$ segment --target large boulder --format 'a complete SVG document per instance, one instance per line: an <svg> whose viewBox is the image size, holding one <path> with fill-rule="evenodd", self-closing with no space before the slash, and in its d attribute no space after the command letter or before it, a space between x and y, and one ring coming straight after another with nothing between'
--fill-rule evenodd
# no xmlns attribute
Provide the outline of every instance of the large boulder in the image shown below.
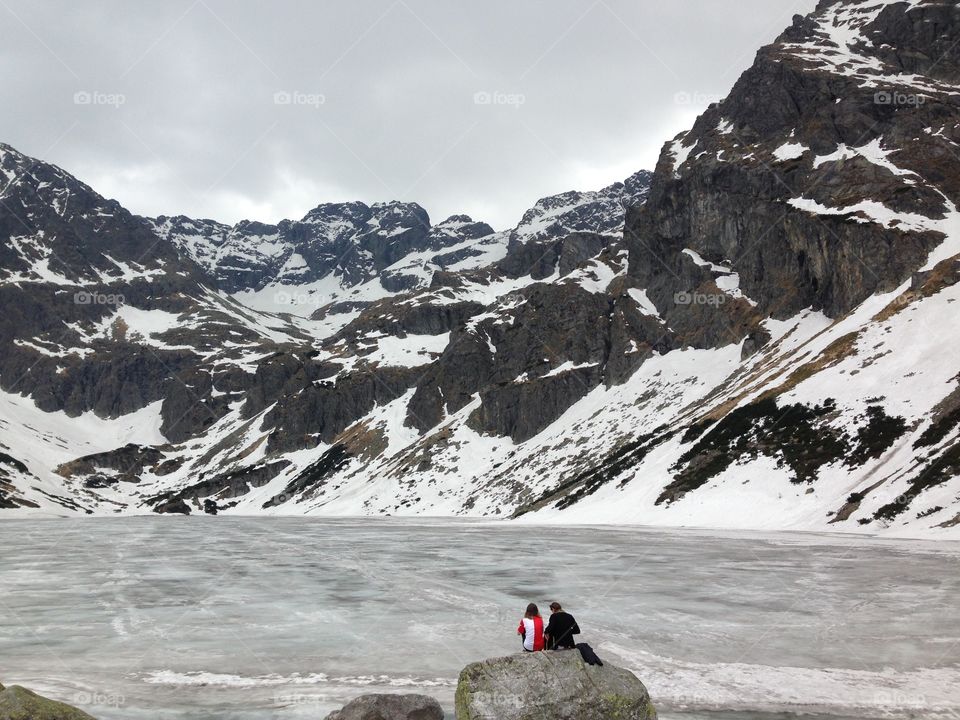
<svg viewBox="0 0 960 720"><path fill-rule="evenodd" d="M455 702L457 720L656 720L657 716L647 690L641 681L631 672L608 663L601 667L587 665L576 651L528 653L486 660L469 665L460 673Z"/></svg>
<svg viewBox="0 0 960 720"><path fill-rule="evenodd" d="M0 720L95 720L90 715L74 707L42 697L22 687L15 685L5 689L0 684Z"/></svg>
<svg viewBox="0 0 960 720"><path fill-rule="evenodd" d="M417 694L396 695L392 694L367 694L356 698L342 708L328 715L326 720L443 720L444 714L438 701L431 697Z"/></svg>

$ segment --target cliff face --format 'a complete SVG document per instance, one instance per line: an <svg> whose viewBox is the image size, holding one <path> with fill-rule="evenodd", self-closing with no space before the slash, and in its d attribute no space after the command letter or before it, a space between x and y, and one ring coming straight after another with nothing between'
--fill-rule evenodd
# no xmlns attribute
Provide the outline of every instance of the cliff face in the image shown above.
<svg viewBox="0 0 960 720"><path fill-rule="evenodd" d="M739 276L740 288L762 313L783 320L810 306L834 318L853 309L873 293L891 291L927 262L928 256L957 226L956 202L960 196L957 162L960 50L948 41L960 30L960 14L953 3L822 2L811 17L799 17L773 44L762 49L726 99L703 114L691 129L664 146L647 205L634 210L627 221L626 238L631 251L631 274L669 319L688 310L673 303L676 292L708 292L717 275L683 251L690 248L709 261L722 262Z"/></svg>
<svg viewBox="0 0 960 720"><path fill-rule="evenodd" d="M538 201L511 230L499 231L461 215L434 225L417 204L323 204L296 222L223 224L185 218L137 218L62 171L2 147L0 292L9 311L0 320L0 507L16 511L35 506L65 512L406 513L522 516L536 520L949 533L960 527L960 366L946 349L960 340L954 309L960 297L960 170L960 11L953 2L826 1L767 46L725 99L664 147L654 175L642 172L599 191L565 193Z"/></svg>

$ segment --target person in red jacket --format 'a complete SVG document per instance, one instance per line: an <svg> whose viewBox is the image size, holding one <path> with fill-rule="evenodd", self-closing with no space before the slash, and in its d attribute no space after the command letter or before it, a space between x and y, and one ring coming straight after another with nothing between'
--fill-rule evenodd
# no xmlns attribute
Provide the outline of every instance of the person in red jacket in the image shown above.
<svg viewBox="0 0 960 720"><path fill-rule="evenodd" d="M527 607L524 617L522 618L517 632L521 637L524 651L530 652L541 651L545 649L544 632L544 624L536 604L530 603Z"/></svg>

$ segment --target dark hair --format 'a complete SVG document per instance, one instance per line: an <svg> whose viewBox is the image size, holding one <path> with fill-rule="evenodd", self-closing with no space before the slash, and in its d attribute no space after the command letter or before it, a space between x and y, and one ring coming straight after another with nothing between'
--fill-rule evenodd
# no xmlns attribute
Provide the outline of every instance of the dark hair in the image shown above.
<svg viewBox="0 0 960 720"><path fill-rule="evenodd" d="M562 610L562 607L559 602L554 601L549 605L550 609L554 611L558 611Z"/></svg>
<svg viewBox="0 0 960 720"><path fill-rule="evenodd" d="M526 609L525 617L531 618L540 616L539 609L535 603L529 603Z"/></svg>

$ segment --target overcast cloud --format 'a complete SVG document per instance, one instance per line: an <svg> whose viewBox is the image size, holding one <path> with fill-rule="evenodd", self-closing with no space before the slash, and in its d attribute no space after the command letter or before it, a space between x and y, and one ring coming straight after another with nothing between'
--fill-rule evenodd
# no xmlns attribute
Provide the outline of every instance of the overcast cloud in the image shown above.
<svg viewBox="0 0 960 720"><path fill-rule="evenodd" d="M420 202L436 222L453 213L467 213L501 228L513 225L536 198L569 189L595 189L654 164L664 141L690 125L707 104L726 93L760 47L774 39L796 14L812 11L816 0L489 0L469 3L446 0L392 0L258 3L223 0L175 0L161 3L0 0L3 123L0 139L26 153L56 163L135 212L146 215L181 214L222 220L299 218L322 201L399 199Z"/></svg>

